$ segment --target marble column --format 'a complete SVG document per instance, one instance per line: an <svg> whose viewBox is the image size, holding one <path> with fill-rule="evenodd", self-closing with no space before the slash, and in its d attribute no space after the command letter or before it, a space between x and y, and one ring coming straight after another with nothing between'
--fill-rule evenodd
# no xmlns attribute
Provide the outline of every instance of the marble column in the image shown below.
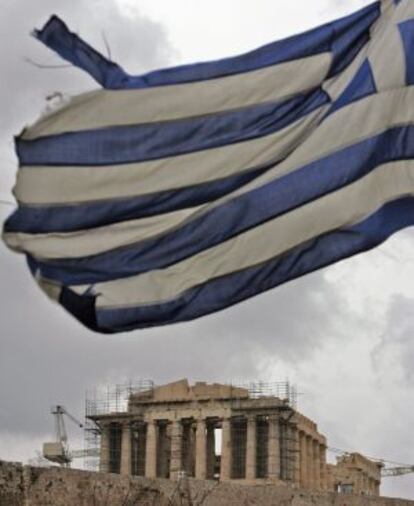
<svg viewBox="0 0 414 506"><path fill-rule="evenodd" d="M300 485L300 448L299 431L296 425L292 425L291 428L292 445L293 455L292 454L293 460L293 481L296 485Z"/></svg>
<svg viewBox="0 0 414 506"><path fill-rule="evenodd" d="M320 490L321 488L320 462L320 460L319 441L315 440L313 440L313 457L314 471L313 475L314 487L315 490Z"/></svg>
<svg viewBox="0 0 414 506"><path fill-rule="evenodd" d="M100 463L99 468L100 472L107 473L109 472L110 457L109 446L109 425L103 425L101 429L100 446Z"/></svg>
<svg viewBox="0 0 414 506"><path fill-rule="evenodd" d="M120 472L121 475L131 475L131 430L129 422L122 425L121 453Z"/></svg>
<svg viewBox="0 0 414 506"><path fill-rule="evenodd" d="M319 447L319 452L320 472L321 490L327 490L328 488L327 477L326 456L326 448L325 444L320 444Z"/></svg>
<svg viewBox="0 0 414 506"><path fill-rule="evenodd" d="M285 464L286 468L285 473L285 479L293 484L296 478L296 439L295 441L296 433L296 426L290 423L287 423L285 432L286 436L285 447L286 447L285 452L286 452L285 459Z"/></svg>
<svg viewBox="0 0 414 506"><path fill-rule="evenodd" d="M182 469L182 437L183 429L182 424L180 420L176 420L172 422L171 429L171 446L170 469L170 479L177 481L180 477Z"/></svg>
<svg viewBox="0 0 414 506"><path fill-rule="evenodd" d="M146 450L145 467L145 477L150 478L157 478L157 426L155 420L150 420L147 424Z"/></svg>
<svg viewBox="0 0 414 506"><path fill-rule="evenodd" d="M363 476L362 471L359 470L356 475L355 482L355 488L354 493L358 495L362 495L363 485Z"/></svg>
<svg viewBox="0 0 414 506"><path fill-rule="evenodd" d="M360 480L360 487L361 493L362 495L366 495L366 478L365 474L362 474Z"/></svg>
<svg viewBox="0 0 414 506"><path fill-rule="evenodd" d="M375 494L375 480L372 478L370 478L370 492L373 497Z"/></svg>
<svg viewBox="0 0 414 506"><path fill-rule="evenodd" d="M372 496L374 495L373 484L373 479L370 477L368 477L367 483L367 487L369 495Z"/></svg>
<svg viewBox="0 0 414 506"><path fill-rule="evenodd" d="M315 489L314 488L313 455L313 441L312 437L308 435L306 438L306 442L307 464L307 488L311 490Z"/></svg>
<svg viewBox="0 0 414 506"><path fill-rule="evenodd" d="M248 480L256 480L256 416L251 416L247 418L247 425L246 448L246 474L245 478Z"/></svg>
<svg viewBox="0 0 414 506"><path fill-rule="evenodd" d="M207 423L207 472L206 470L207 479L214 479L216 462L215 443L215 425L211 423Z"/></svg>
<svg viewBox="0 0 414 506"><path fill-rule="evenodd" d="M302 488L308 488L308 477L307 473L308 469L307 458L307 449L306 434L301 431L300 434L300 483Z"/></svg>
<svg viewBox="0 0 414 506"><path fill-rule="evenodd" d="M375 482L373 478L370 478L369 480L370 494L373 496L375 496Z"/></svg>
<svg viewBox="0 0 414 506"><path fill-rule="evenodd" d="M220 476L220 481L226 481L231 479L232 454L231 441L231 420L227 418L222 420L222 436L221 453Z"/></svg>
<svg viewBox="0 0 414 506"><path fill-rule="evenodd" d="M206 454L207 446L207 441L206 432L207 432L205 419L197 419L196 434L196 440L195 463L195 477L201 480L205 480L207 476L207 458Z"/></svg>
<svg viewBox="0 0 414 506"><path fill-rule="evenodd" d="M280 433L279 418L276 414L269 417L268 438L268 479L280 479Z"/></svg>

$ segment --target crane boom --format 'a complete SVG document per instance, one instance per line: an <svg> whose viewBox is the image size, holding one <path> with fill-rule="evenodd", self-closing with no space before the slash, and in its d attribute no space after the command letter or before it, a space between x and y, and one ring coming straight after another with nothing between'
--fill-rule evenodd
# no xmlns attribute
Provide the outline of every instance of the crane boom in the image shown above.
<svg viewBox="0 0 414 506"><path fill-rule="evenodd" d="M84 428L83 424L67 411L65 407L61 405L57 405L52 408L51 412L54 416L55 422L56 442L44 443L43 448L43 455L46 459L64 466L69 467L73 458L85 456L86 454L84 450L80 450L76 452L70 452L68 444L68 439L64 420L64 416L68 417L71 421L79 427Z"/></svg>
<svg viewBox="0 0 414 506"><path fill-rule="evenodd" d="M78 427L82 428L84 427L83 423L82 423L65 409L64 407L60 407L63 409L63 414L65 414L74 424L78 425Z"/></svg>
<svg viewBox="0 0 414 506"><path fill-rule="evenodd" d="M374 462L381 462L383 466L387 464L395 465L394 467L382 467L381 472L381 478L401 476L409 474L414 473L414 465L406 465L399 463L371 457L366 457L370 460ZM334 453L342 455L351 455L347 451L329 447L328 449Z"/></svg>
<svg viewBox="0 0 414 506"><path fill-rule="evenodd" d="M414 466L403 466L405 467L384 468L381 472L381 476L384 477L391 477L400 476L412 473L414 473Z"/></svg>
<svg viewBox="0 0 414 506"><path fill-rule="evenodd" d="M89 449L77 450L73 450L70 454L72 458L96 457L99 457L100 454L99 449L95 448L91 448Z"/></svg>

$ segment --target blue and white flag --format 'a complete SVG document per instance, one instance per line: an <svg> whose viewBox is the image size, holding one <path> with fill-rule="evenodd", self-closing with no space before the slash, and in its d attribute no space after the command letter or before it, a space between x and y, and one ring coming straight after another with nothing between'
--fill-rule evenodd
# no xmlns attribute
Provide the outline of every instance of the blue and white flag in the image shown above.
<svg viewBox="0 0 414 506"><path fill-rule="evenodd" d="M92 49L54 16L35 36L61 56L93 76L102 88L73 98L69 103L36 122L15 140L20 165L15 190L18 208L4 226L4 241L14 250L26 254L32 274L45 292L91 329L110 333L189 320L224 308L297 277L376 246L397 231L414 223L414 0L383 0L372 4L350 16L237 57L162 70L134 77Z"/></svg>

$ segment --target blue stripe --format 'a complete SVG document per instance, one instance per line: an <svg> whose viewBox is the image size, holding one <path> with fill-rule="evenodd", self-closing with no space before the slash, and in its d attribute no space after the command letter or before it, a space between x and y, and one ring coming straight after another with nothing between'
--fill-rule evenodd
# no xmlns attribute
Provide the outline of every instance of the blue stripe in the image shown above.
<svg viewBox="0 0 414 506"><path fill-rule="evenodd" d="M54 14L41 30L34 30L33 34L38 40L57 53L63 58L79 68L85 71L100 84L105 88L109 89L117 87L118 83L127 77L125 73L121 67L103 56L75 34L70 32L65 23Z"/></svg>
<svg viewBox="0 0 414 506"><path fill-rule="evenodd" d="M405 53L406 73L406 85L414 85L414 19L411 19L400 24L399 28L403 43Z"/></svg>
<svg viewBox="0 0 414 506"><path fill-rule="evenodd" d="M105 165L122 164L147 161L180 155L193 152L215 148L268 135L284 128L329 102L329 97L323 90L317 89L310 93L298 96L282 103L269 103L224 113L166 122L114 127L55 135L28 141L19 138L16 145L20 163L24 165Z"/></svg>
<svg viewBox="0 0 414 506"><path fill-rule="evenodd" d="M97 255L75 259L66 259L57 261L41 262L37 264L43 276L68 285L95 283L132 276L143 272L166 267L216 245L247 230L347 185L366 175L380 165L392 161L414 157L414 126L393 129L310 164L286 176L228 202L195 219L178 229L159 237Z"/></svg>
<svg viewBox="0 0 414 506"><path fill-rule="evenodd" d="M217 78L251 71L329 51L333 51L333 60L331 75L338 73L350 62L369 37L369 29L380 14L380 2L376 2L351 15L296 36L264 46L256 50L240 56L228 58L216 61L176 67L153 72L140 76L129 76L121 67L105 58L74 34L70 32L65 24L54 15L42 30L34 32L38 39L65 59L87 72L104 87L110 89L135 89L184 83Z"/></svg>
<svg viewBox="0 0 414 506"><path fill-rule="evenodd" d="M333 104L328 111L327 116L332 114L336 111L356 101L376 93L377 91L376 85L371 66L368 60L365 60L353 79L340 96Z"/></svg>
<svg viewBox="0 0 414 506"><path fill-rule="evenodd" d="M186 208L193 207L218 199L248 183L265 172L275 164L277 160L273 160L263 166L246 171L242 174L194 186L137 197L76 205L54 206L21 206L9 217L4 226L5 231L10 232L39 233L68 232L87 229L129 220L146 217Z"/></svg>
<svg viewBox="0 0 414 506"><path fill-rule="evenodd" d="M93 301L90 297L79 297L66 287L62 293L61 304L83 323L88 324L91 329L106 333L119 332L186 321L218 311L289 281L356 254L374 248L401 229L414 225L414 198L403 198L388 204L368 218L355 226L334 231L316 238L292 250L286 254L259 265L213 280L189 290L174 300L166 303L140 307L113 309L95 311Z"/></svg>
<svg viewBox="0 0 414 506"><path fill-rule="evenodd" d="M331 49L333 56L333 61L329 77L336 75L345 69L352 61L371 38L370 30L375 21L381 16L381 2L376 2L354 14L332 24L333 34Z"/></svg>

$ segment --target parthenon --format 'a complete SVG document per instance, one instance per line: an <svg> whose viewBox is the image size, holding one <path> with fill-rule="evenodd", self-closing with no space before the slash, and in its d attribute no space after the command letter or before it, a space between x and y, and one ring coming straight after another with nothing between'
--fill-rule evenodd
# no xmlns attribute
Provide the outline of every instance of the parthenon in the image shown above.
<svg viewBox="0 0 414 506"><path fill-rule="evenodd" d="M296 410L289 399L269 394L252 394L249 389L230 385L197 383L191 387L186 379L177 382L132 393L129 397L126 409L90 415L91 420L100 428L100 471L157 478L176 480L183 476L204 480L236 481L248 484L286 484L312 490L337 490L342 482L338 479L337 466L328 465L326 459L327 439L319 432L316 424ZM362 494L379 496L380 473L364 474ZM348 476L352 469L348 466Z"/></svg>

